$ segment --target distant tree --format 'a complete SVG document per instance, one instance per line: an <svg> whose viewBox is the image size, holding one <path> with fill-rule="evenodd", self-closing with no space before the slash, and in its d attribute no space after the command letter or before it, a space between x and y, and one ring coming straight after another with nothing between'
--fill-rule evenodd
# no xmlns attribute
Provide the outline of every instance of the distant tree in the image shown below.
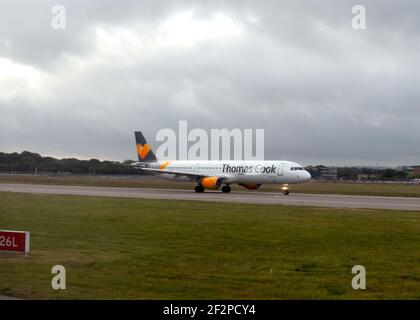
<svg viewBox="0 0 420 320"><path fill-rule="evenodd" d="M402 180L407 179L408 175L407 172L401 170L389 169L385 169L382 174L383 179L386 180Z"/></svg>
<svg viewBox="0 0 420 320"><path fill-rule="evenodd" d="M37 171L52 172L65 172L79 174L92 174L96 173L101 174L137 174L137 172L130 164L135 161L127 160L123 163L112 161L101 161L97 159L81 160L74 158L61 159L61 160L50 157L43 157L36 153L32 153L28 151L25 151L20 154L16 153L4 153L0 152L0 171L7 172L19 172L32 173Z"/></svg>
<svg viewBox="0 0 420 320"><path fill-rule="evenodd" d="M340 179L351 180L355 180L359 177L357 176L362 173L362 170L358 168L354 167L341 167L337 169L337 177Z"/></svg>

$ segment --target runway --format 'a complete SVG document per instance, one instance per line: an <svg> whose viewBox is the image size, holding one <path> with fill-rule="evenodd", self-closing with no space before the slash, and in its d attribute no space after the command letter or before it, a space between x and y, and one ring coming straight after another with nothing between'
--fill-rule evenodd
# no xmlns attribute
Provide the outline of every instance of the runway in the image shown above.
<svg viewBox="0 0 420 320"><path fill-rule="evenodd" d="M287 196L278 193L255 191L246 191L240 192L236 191L226 194L220 192L208 191L204 193L196 193L192 190L168 189L134 188L97 187L77 186L42 185L28 184L18 184L0 183L0 192L12 192L42 194L71 195L129 198L188 200L220 202L226 202L255 204L288 205L343 208L356 208L387 209L413 211L420 211L420 198L396 197L351 196L345 195L291 194Z"/></svg>

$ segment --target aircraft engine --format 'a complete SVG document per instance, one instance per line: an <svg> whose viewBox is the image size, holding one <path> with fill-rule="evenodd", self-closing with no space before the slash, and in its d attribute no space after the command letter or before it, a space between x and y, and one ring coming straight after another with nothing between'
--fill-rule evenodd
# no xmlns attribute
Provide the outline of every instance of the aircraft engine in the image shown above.
<svg viewBox="0 0 420 320"><path fill-rule="evenodd" d="M201 184L205 189L214 190L219 190L222 185L222 179L217 177L206 177L201 180Z"/></svg>

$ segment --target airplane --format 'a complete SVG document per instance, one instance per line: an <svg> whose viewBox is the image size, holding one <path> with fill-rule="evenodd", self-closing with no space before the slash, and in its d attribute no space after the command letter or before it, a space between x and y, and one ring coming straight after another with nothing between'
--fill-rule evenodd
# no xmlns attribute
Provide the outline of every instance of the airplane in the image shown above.
<svg viewBox="0 0 420 320"><path fill-rule="evenodd" d="M137 152L139 161L132 164L134 168L145 172L149 172L160 178L176 181L186 181L196 183L195 192L201 193L207 190L220 190L224 193L231 192L230 184L237 184L249 190L260 190L264 184L281 184L281 190L284 195L290 194L289 184L294 184L306 182L311 179L310 173L304 169L301 165L295 162L285 161L279 161L213 160L187 160L159 161L156 157L143 135L141 131L136 131L135 134Z"/></svg>

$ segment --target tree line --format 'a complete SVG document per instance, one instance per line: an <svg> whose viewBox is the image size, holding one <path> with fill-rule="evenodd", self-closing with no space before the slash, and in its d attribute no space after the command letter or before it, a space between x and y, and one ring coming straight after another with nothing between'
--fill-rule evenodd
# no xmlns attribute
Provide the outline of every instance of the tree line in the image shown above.
<svg viewBox="0 0 420 320"><path fill-rule="evenodd" d="M123 162L111 161L101 161L97 159L83 160L72 158L58 159L51 157L44 157L36 153L25 151L21 153L6 153L0 152L0 172L34 173L40 173L44 172L62 174L138 174L137 170L133 169L130 165L134 161L128 160Z"/></svg>
<svg viewBox="0 0 420 320"><path fill-rule="evenodd" d="M32 173L33 174L42 173L69 174L88 174L92 175L99 174L138 174L140 173L129 165L135 161L130 160L126 160L122 162L112 161L101 161L97 159L81 160L74 158L57 159L52 157L44 157L36 153L25 151L21 153L6 153L0 152L0 172ZM336 175L338 180L406 180L414 177L408 171L392 169L390 168L380 169L353 167L338 167ZM306 168L311 174L314 179L318 179L322 178L322 170L328 167L320 165L318 166L311 166Z"/></svg>
<svg viewBox="0 0 420 320"><path fill-rule="evenodd" d="M347 180L382 181L400 181L409 180L417 176L413 176L409 170L396 169L388 168L374 168L352 167L336 167L336 179L341 180ZM313 179L322 179L323 175L322 173L327 167L320 165L318 166L311 166L306 168L311 174Z"/></svg>

